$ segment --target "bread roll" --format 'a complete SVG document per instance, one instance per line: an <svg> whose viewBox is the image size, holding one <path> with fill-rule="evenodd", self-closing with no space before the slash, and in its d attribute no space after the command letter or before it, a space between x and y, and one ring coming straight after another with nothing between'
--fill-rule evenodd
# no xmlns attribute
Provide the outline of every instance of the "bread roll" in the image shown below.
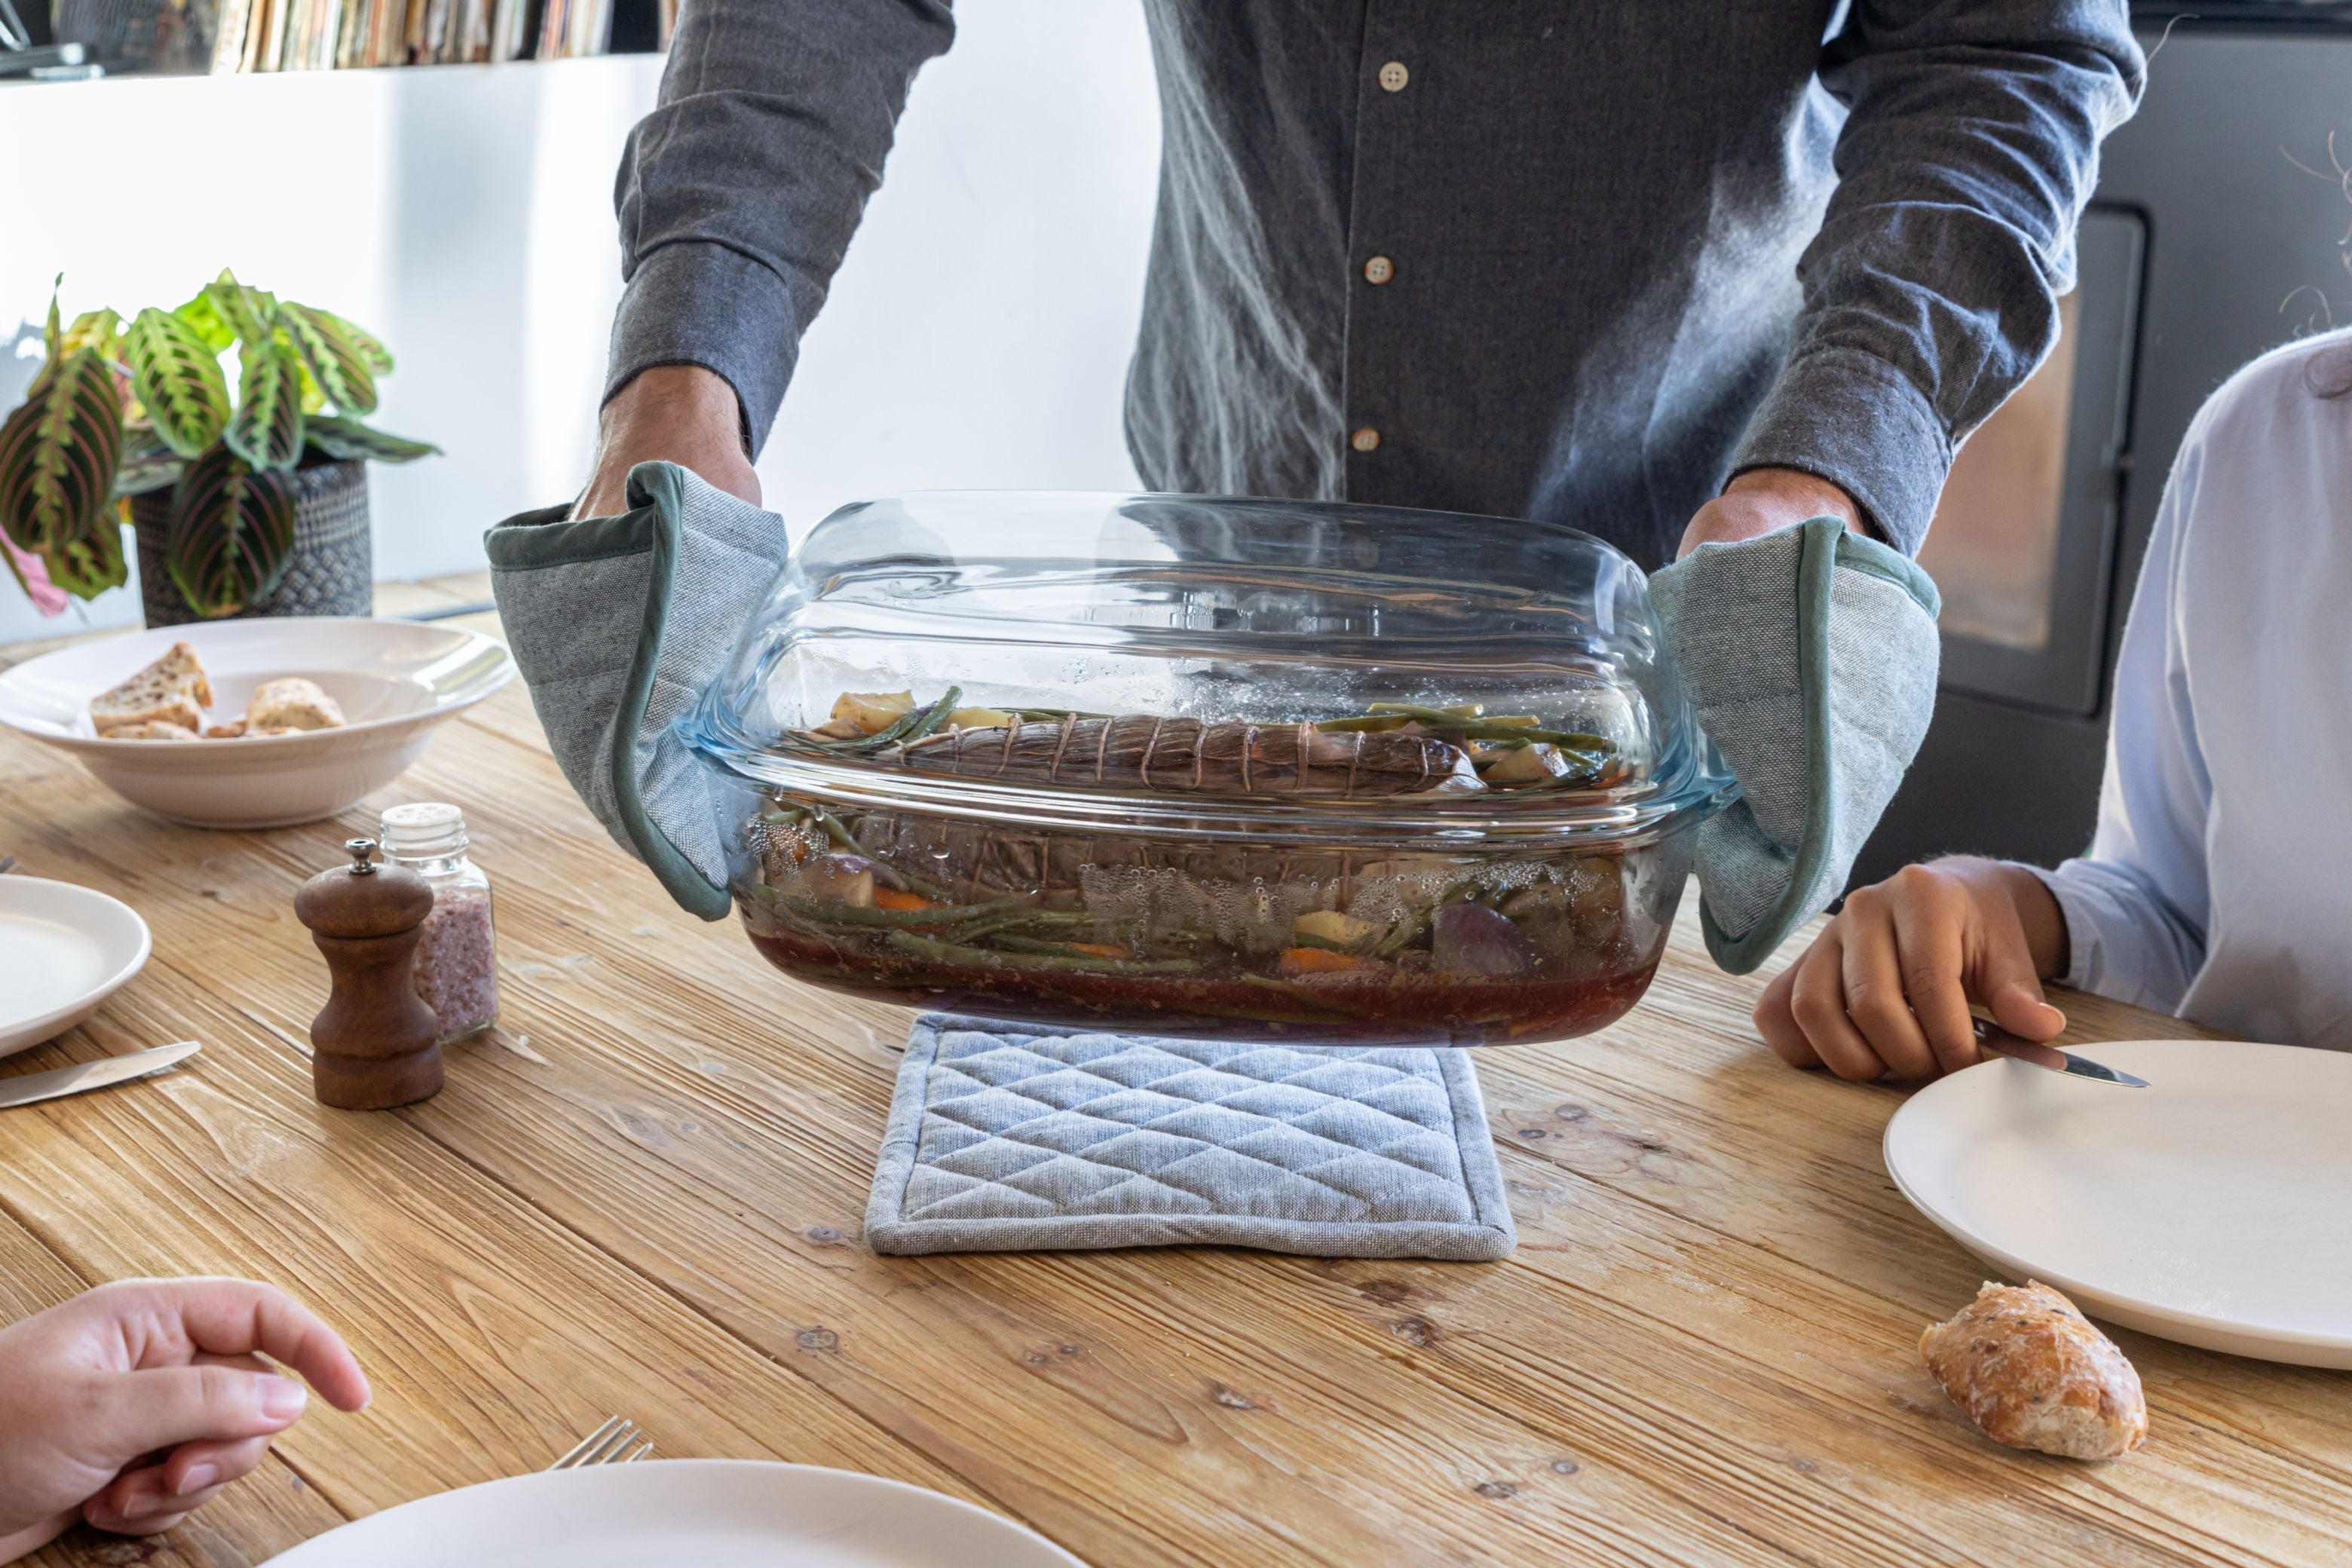
<svg viewBox="0 0 2352 1568"><path fill-rule="evenodd" d="M271 680L258 687L248 705L247 714L249 734L279 730L317 730L342 727L348 722L338 704L310 679L296 677Z"/></svg>
<svg viewBox="0 0 2352 1568"><path fill-rule="evenodd" d="M2149 1421L2137 1372L2116 1346L2087 1321L2063 1294L2031 1280L2023 1288L1984 1283L1977 1299L1949 1320L1930 1326L1921 1336L1920 1352L1947 1392L1986 1436L2006 1446L2084 1459L2116 1458L2143 1445Z"/></svg>
<svg viewBox="0 0 2352 1568"><path fill-rule="evenodd" d="M214 700L208 679L192 646L184 640L124 681L92 699L89 707L93 725L100 735L116 738L160 738L152 736L121 737L117 731L161 722L194 731L204 725L203 709Z"/></svg>

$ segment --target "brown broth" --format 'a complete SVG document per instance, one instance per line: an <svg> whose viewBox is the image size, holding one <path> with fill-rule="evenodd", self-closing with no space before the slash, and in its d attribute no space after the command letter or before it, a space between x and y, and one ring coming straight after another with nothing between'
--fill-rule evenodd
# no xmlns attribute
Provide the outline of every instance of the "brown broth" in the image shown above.
<svg viewBox="0 0 2352 1568"><path fill-rule="evenodd" d="M776 966L800 980L866 997L1016 1021L1085 1026L1149 1033L1221 1037L1248 1036L1328 1046L1405 1045L1480 1046L1558 1040L1601 1029L1631 1009L1645 992L1657 966L1659 951L1580 965L1576 970L1504 978L1396 972L1360 980L1325 977L1268 985L1241 979L1238 972L1143 974L960 964L806 933L763 930L746 920L751 942Z"/></svg>

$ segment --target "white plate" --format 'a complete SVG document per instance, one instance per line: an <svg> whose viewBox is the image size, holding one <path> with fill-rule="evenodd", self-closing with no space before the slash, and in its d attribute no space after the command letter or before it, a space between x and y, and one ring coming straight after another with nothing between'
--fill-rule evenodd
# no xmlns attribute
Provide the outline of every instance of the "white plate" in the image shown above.
<svg viewBox="0 0 2352 1568"><path fill-rule="evenodd" d="M552 1471L496 1481L411 1502L342 1526L270 1560L269 1568L642 1568L654 1564L724 1564L728 1568L1085 1568L1077 1560L1034 1533L999 1516L937 1493L868 1475L804 1466L735 1460L675 1460Z"/></svg>
<svg viewBox="0 0 2352 1568"><path fill-rule="evenodd" d="M89 1017L105 999L139 972L150 955L151 935L143 920L131 908L111 897L72 884L16 874L0 876L0 1057L5 1057L57 1037Z"/></svg>
<svg viewBox="0 0 2352 1568"><path fill-rule="evenodd" d="M2088 1046L2094 1058L2151 1081L2147 1090L2084 1083L2016 1061L1989 1061L1917 1092L1889 1121L1884 1145L1886 1166L1906 1197L1958 1241L2020 1281L2029 1276L2065 1291L2090 1315L2192 1345L2295 1364L2352 1368L2352 1053L2231 1042L2147 1040Z"/></svg>
<svg viewBox="0 0 2352 1568"><path fill-rule="evenodd" d="M0 672L0 722L71 752L98 778L126 798L169 819L202 826L247 828L284 826L330 816L394 780L421 756L434 726L499 689L515 673L506 648L492 637L443 625L339 617L258 617L153 629L69 647ZM214 687L215 723L239 716L256 687L272 678L306 675L338 701L352 722L344 729L230 741L168 742L105 740L96 736L87 712L89 700L146 665L181 639L194 647Z"/></svg>

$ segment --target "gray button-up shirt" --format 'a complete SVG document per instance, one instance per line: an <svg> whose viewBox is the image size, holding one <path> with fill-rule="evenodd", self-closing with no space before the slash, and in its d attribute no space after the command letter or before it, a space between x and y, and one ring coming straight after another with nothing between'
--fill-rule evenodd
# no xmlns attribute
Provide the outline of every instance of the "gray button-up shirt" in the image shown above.
<svg viewBox="0 0 2352 1568"><path fill-rule="evenodd" d="M1165 122L1159 207L1126 424L1138 469L1154 489L1324 498L1558 520L1603 536L1655 567L1695 510L1741 468L1802 468L1840 484L1895 543L1916 551L1958 443L2025 377L2051 346L2100 140L2134 105L2145 68L2122 0L1147 0ZM632 133L617 184L627 289L614 328L610 389L653 364L698 363L732 383L755 441L772 426L805 331L876 184L914 72L952 39L950 9L936 0L687 0L656 110Z"/></svg>

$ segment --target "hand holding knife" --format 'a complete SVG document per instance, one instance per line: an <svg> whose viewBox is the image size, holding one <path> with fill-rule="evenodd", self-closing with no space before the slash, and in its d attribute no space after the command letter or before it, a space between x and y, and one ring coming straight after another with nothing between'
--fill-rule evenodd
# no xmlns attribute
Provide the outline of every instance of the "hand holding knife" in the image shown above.
<svg viewBox="0 0 2352 1568"><path fill-rule="evenodd" d="M2148 1081L2047 1045L2026 1041L1983 1018L1973 1020L1976 1037L1987 1053L2007 1057L2053 1071L2089 1080L2135 1088L2149 1087Z"/></svg>

